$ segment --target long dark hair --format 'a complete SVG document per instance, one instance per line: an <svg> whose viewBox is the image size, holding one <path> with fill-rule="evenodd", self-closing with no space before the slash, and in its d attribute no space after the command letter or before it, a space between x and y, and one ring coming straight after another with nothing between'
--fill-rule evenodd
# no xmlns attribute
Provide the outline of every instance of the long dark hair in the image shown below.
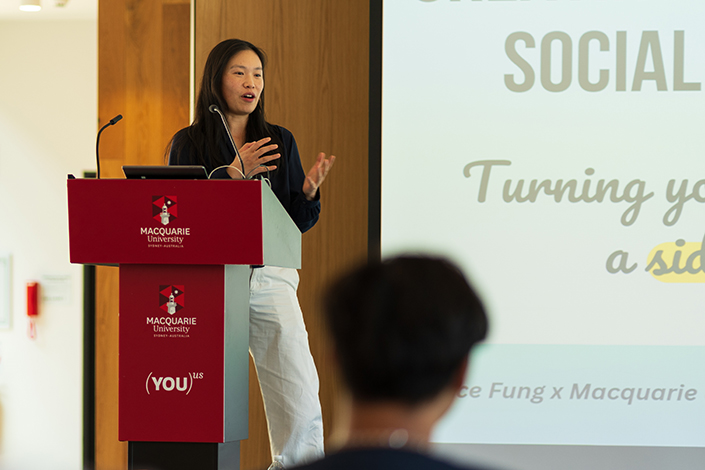
<svg viewBox="0 0 705 470"><path fill-rule="evenodd" d="M195 163L204 165L209 171L216 167L231 163L220 149L221 142L228 140L221 118L209 111L209 107L214 104L224 111L228 111L228 105L222 94L222 77L228 63L233 56L245 50L250 50L256 53L262 64L264 77L267 58L263 51L251 43L240 39L228 39L215 46L211 51L207 59L195 108L195 117L193 123L185 131L186 136L173 137L167 148L167 154L172 154L171 163ZM250 142L271 136L272 142L280 146L275 152L281 152L283 144L280 135L273 126L266 121L264 106L265 92L263 88L255 110L249 115L246 130L246 141ZM195 159L198 161L181 162L182 151L187 147L195 150L195 154L191 156L191 160Z"/></svg>

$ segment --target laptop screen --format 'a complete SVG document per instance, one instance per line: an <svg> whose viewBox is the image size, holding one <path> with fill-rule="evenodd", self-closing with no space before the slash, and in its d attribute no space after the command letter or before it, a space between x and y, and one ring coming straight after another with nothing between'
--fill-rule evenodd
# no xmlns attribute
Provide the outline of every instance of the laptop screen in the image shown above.
<svg viewBox="0 0 705 470"><path fill-rule="evenodd" d="M208 179L205 167L192 165L177 165L173 166L159 165L155 166L147 165L125 165L122 168L127 179Z"/></svg>

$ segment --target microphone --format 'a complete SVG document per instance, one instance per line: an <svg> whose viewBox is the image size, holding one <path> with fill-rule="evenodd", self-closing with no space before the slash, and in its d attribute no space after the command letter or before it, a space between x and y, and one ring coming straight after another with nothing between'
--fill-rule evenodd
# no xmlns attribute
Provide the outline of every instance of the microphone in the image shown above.
<svg viewBox="0 0 705 470"><path fill-rule="evenodd" d="M223 114L220 110L217 105L213 104L208 108L211 113L215 114L217 113L221 118L224 127L237 157L240 162L242 171L242 175L246 178L245 173L244 163L241 157L232 137L231 132L228 125L226 120Z"/></svg>
<svg viewBox="0 0 705 470"><path fill-rule="evenodd" d="M101 134L106 128L115 124L123 118L123 115L118 115L112 119L105 125L100 129L97 136L96 147L96 152L97 174L97 179L100 179L100 174L99 151L99 143Z"/></svg>

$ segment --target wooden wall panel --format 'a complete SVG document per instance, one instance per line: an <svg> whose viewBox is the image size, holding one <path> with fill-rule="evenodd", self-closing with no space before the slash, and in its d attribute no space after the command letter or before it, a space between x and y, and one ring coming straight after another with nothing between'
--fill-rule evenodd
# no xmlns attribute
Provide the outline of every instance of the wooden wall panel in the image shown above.
<svg viewBox="0 0 705 470"><path fill-rule="evenodd" d="M96 331L95 356L96 372L95 376L96 386L95 408L96 412L95 432L96 440L96 469L112 470L117 469L123 469L127 467L127 444L118 442L118 415L117 410L118 392L117 388L118 372L118 357L116 353L118 346L118 305L115 300L118 296L118 268L112 267L97 267L96 272Z"/></svg>
<svg viewBox="0 0 705 470"><path fill-rule="evenodd" d="M339 157L322 191L323 210L320 222L303 237L303 265L299 295L321 381L321 397L326 435L330 435L334 418L333 408L338 385L320 315L320 295L329 280L350 265L367 259L367 200L368 178L367 160L368 106L369 0L332 1L328 0L195 0L195 60L196 80L200 79L208 52L221 40L234 37L247 40L264 49L270 60L265 74L266 108L269 121L287 127L295 134L306 171L312 165L319 150ZM243 443L241 466L245 470L266 468L270 460L263 412L258 388L251 368L250 398L250 438Z"/></svg>
<svg viewBox="0 0 705 470"><path fill-rule="evenodd" d="M106 179L123 177L121 167L126 164L163 164L166 145L175 132L189 123L190 1L186 0L143 1L139 0L106 0L99 2L98 36L99 68L98 101L99 127L120 113L124 119L103 133L101 139L101 176ZM118 279L117 268L98 268L96 279L96 470L126 469L127 465L126 444L117 440Z"/></svg>

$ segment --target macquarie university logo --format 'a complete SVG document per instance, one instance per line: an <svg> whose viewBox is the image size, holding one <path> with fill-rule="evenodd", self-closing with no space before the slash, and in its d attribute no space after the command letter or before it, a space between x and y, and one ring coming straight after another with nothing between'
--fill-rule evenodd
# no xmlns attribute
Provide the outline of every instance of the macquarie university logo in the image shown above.
<svg viewBox="0 0 705 470"><path fill-rule="evenodd" d="M152 217L163 225L165 226L177 218L177 196L152 196Z"/></svg>
<svg viewBox="0 0 705 470"><path fill-rule="evenodd" d="M159 285L159 309L163 312L159 315L151 316L146 316L146 325L152 331L154 338L189 338L197 324L197 317L187 317L176 314L181 312L185 307L185 291L183 285Z"/></svg>
<svg viewBox="0 0 705 470"><path fill-rule="evenodd" d="M177 196L152 195L151 218L158 224L147 227L140 227L140 235L146 236L147 248L184 248L184 242L186 237L190 235L190 227L178 227L170 226L177 218L178 213Z"/></svg>
<svg viewBox="0 0 705 470"><path fill-rule="evenodd" d="M161 309L172 315L184 308L185 302L184 285L159 285L159 305Z"/></svg>

